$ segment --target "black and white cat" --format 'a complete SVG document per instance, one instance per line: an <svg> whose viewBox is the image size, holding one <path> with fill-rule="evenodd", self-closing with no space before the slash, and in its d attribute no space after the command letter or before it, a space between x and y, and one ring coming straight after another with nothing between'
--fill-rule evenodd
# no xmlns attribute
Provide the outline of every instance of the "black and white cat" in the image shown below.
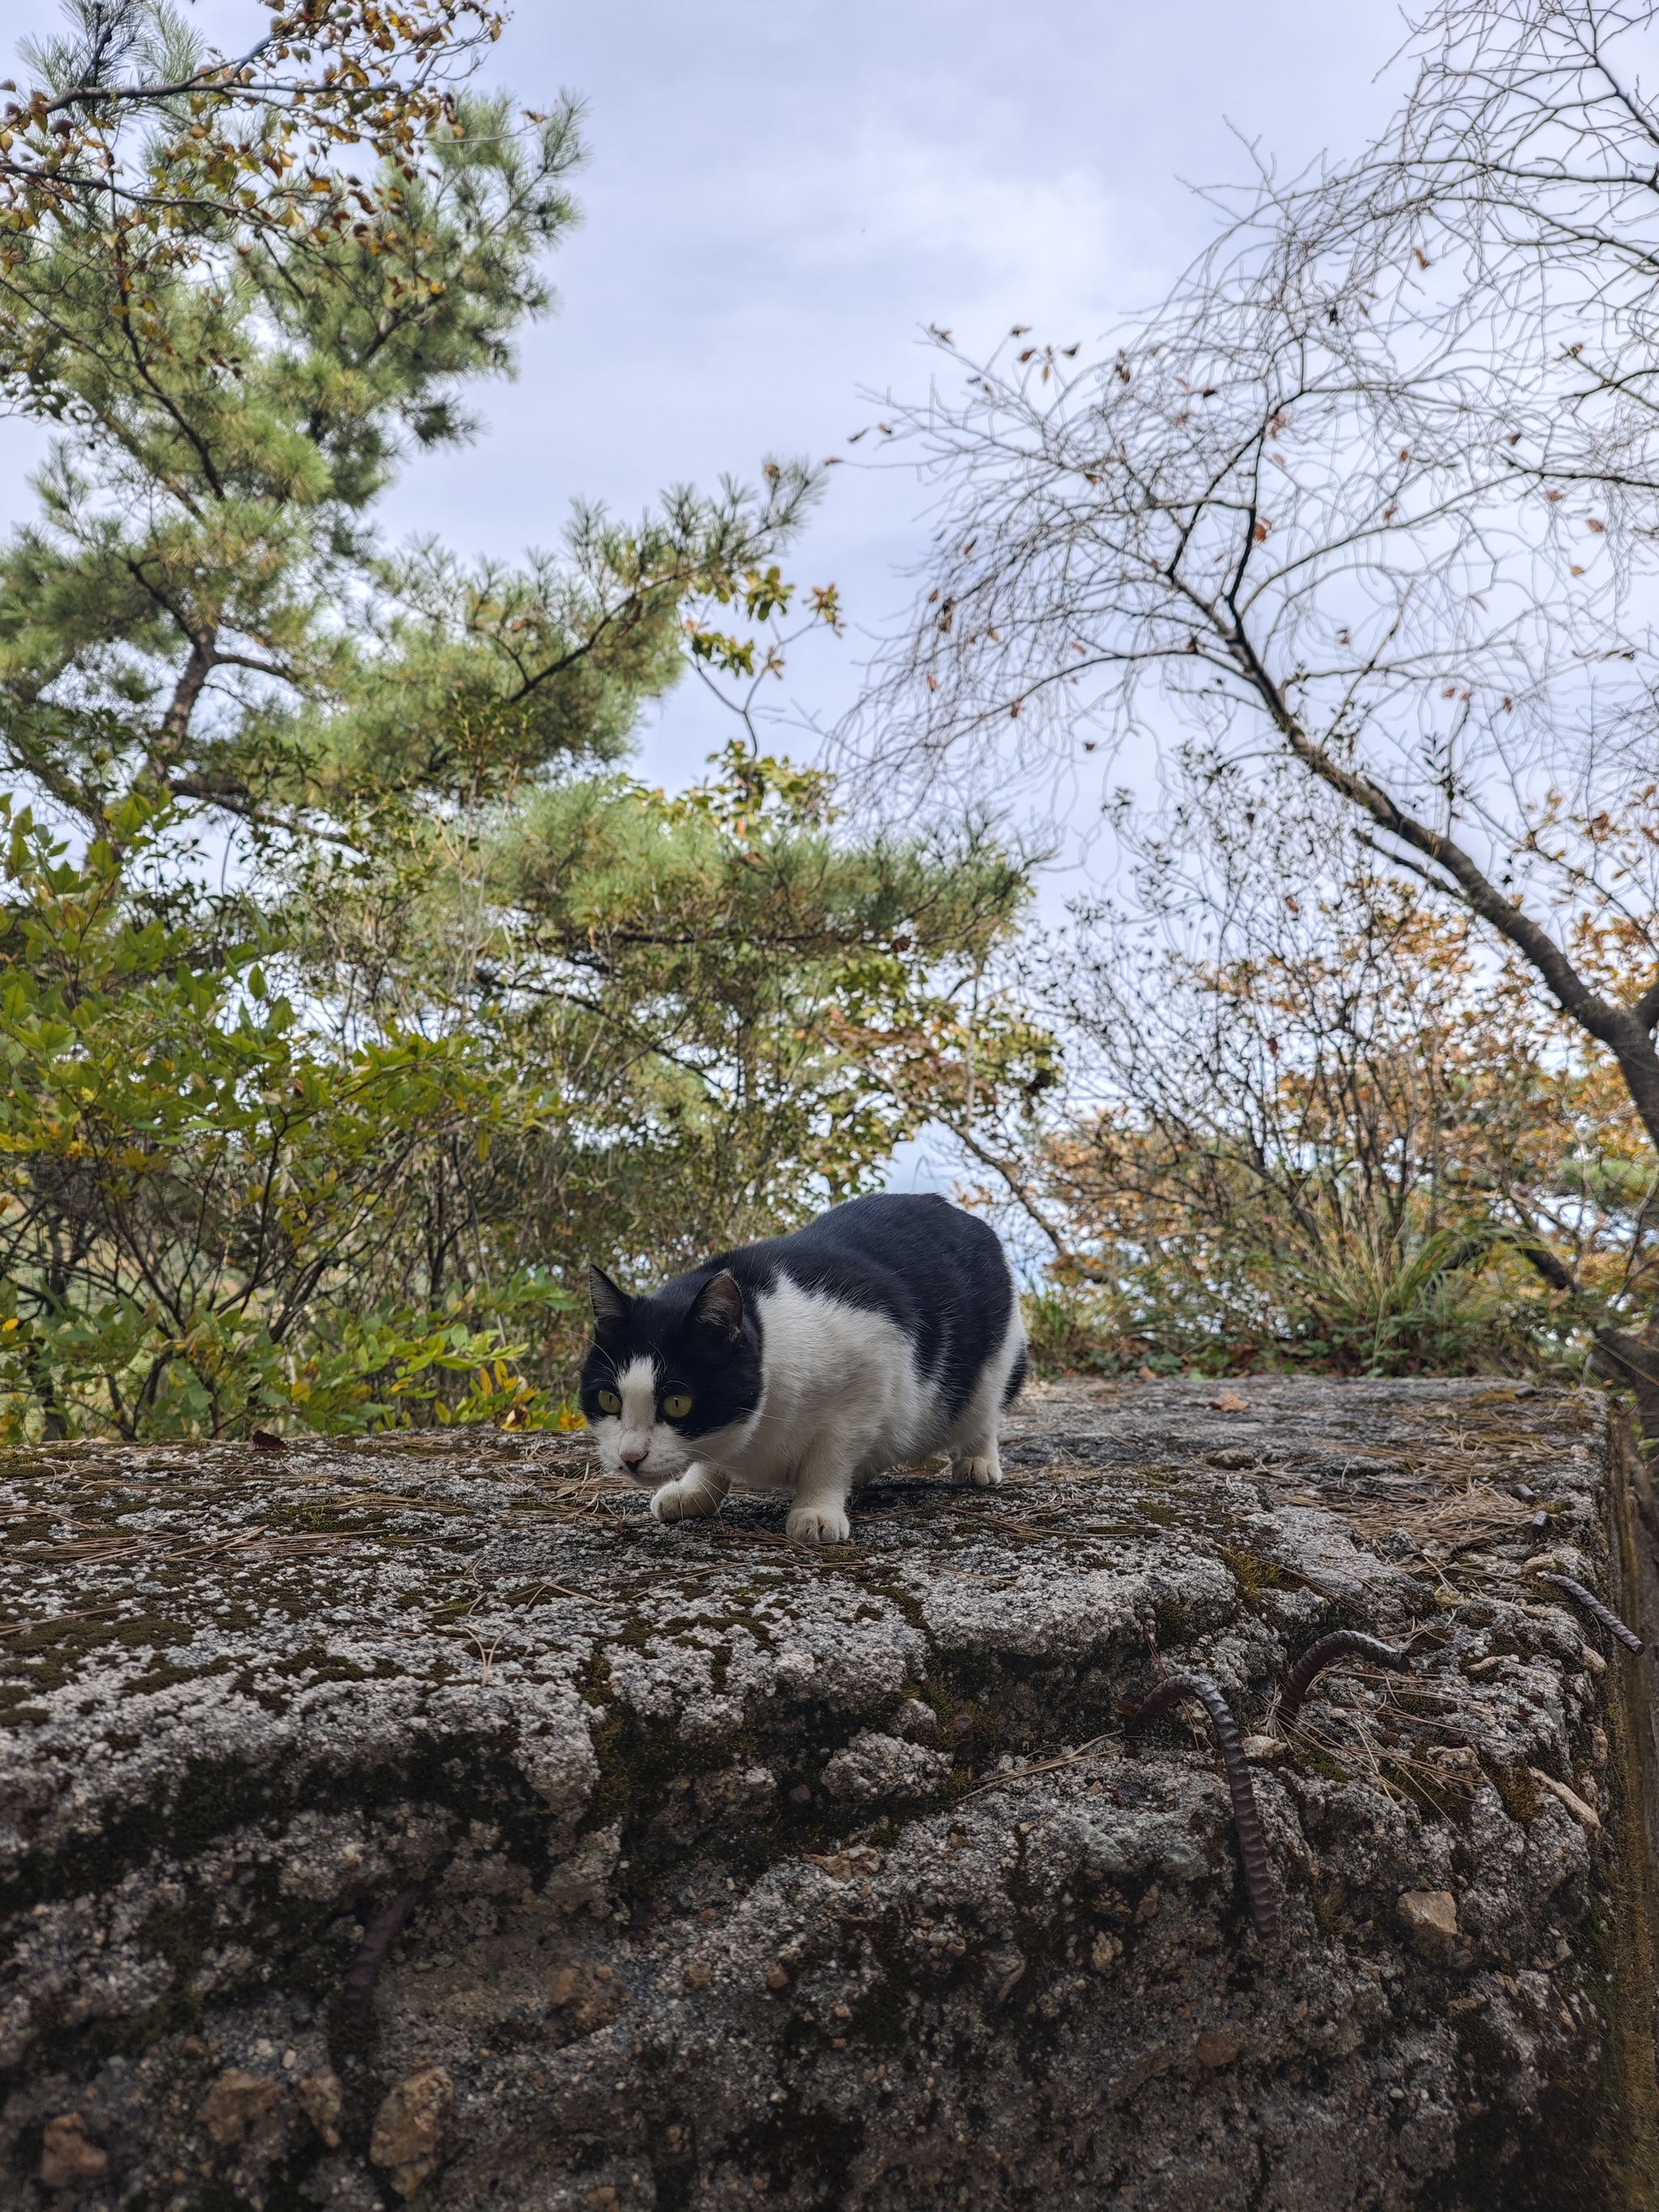
<svg viewBox="0 0 1659 2212"><path fill-rule="evenodd" d="M1000 1243L990 1227L935 1195L885 1194L835 1206L796 1233L725 1253L646 1297L629 1298L598 1267L589 1267L596 1334L583 1370L580 1400L606 1465L654 1489L650 1509L661 1520L713 1515L732 1486L796 1492L786 1528L796 1540L832 1544L848 1540L848 1496L855 1484L895 1463L947 1452L962 1478L983 1485L999 1484L998 1420L1025 1378L1025 1336L1014 1279Z"/></svg>

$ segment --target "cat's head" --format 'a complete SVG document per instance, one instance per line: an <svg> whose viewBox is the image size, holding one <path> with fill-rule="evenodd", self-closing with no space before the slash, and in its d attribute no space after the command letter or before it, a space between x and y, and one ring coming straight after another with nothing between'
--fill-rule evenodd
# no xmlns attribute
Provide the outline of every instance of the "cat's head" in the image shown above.
<svg viewBox="0 0 1659 2212"><path fill-rule="evenodd" d="M719 1462L723 1449L732 1448L761 1401L760 1339L739 1286L730 1273L681 1279L651 1296L630 1298L598 1267L589 1267L595 1334L582 1370L580 1400L605 1466L652 1488L678 1476L700 1455Z"/></svg>

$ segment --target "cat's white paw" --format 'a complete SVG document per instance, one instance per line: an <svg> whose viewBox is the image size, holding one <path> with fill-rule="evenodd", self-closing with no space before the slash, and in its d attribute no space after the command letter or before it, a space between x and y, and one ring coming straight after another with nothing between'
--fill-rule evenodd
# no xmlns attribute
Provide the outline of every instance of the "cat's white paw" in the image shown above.
<svg viewBox="0 0 1659 2212"><path fill-rule="evenodd" d="M684 1478L665 1484L653 1494L650 1503L651 1514L661 1522L711 1516L718 1512L723 1497L692 1478Z"/></svg>
<svg viewBox="0 0 1659 2212"><path fill-rule="evenodd" d="M980 1486L1000 1486L1004 1480L998 1461L994 1458L975 1456L961 1459L957 1462L956 1470L958 1479Z"/></svg>
<svg viewBox="0 0 1659 2212"><path fill-rule="evenodd" d="M844 1544L850 1541L850 1522L845 1511L836 1509L795 1506L787 1515L785 1533L792 1541L811 1544Z"/></svg>

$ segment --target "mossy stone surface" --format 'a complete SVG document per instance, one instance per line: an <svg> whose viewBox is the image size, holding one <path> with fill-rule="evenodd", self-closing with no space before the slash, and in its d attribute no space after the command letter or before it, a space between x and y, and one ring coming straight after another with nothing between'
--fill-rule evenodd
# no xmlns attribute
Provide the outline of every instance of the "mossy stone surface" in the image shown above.
<svg viewBox="0 0 1659 2212"><path fill-rule="evenodd" d="M484 1435L341 1444L39 1449L0 1461L0 2199L29 2212L267 2212L398 2204L397 2172L434 2212L710 2212L765 2199L794 2212L1117 2207L1175 2212L1655 2207L1650 1662L1611 1648L1537 1573L1540 1549L1635 1620L1654 1607L1646 1481L1605 1398L1489 1384L1249 1382L1233 1412L1205 1384L1074 1385L1036 1391L1008 1419L1000 1491L953 1490L937 1470L899 1470L860 1494L849 1547L804 1553L782 1539L782 1500L733 1498L717 1522L661 1526L596 1478L582 1440ZM1128 1745L1121 1711L1172 1670L1212 1674L1246 1733L1285 1934L1265 1948L1250 1929L1226 1787L1206 1729L1180 1717ZM1410 1644L1414 1674L1333 1672L1279 1741L1274 1701L1292 1657L1338 1626ZM376 1913L417 1891L361 2019L345 2002L346 1976ZM1445 1956L1415 1948L1399 1899L1449 1892L1458 1934ZM48 2130L71 2115L79 2177L48 2187ZM430 2136L399 2163L369 2154L394 2135L413 2112Z"/></svg>

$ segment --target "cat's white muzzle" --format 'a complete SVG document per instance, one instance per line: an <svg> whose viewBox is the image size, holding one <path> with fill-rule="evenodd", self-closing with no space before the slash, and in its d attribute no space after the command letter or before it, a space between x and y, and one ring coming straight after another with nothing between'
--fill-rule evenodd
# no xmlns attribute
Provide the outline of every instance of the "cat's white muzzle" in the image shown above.
<svg viewBox="0 0 1659 2212"><path fill-rule="evenodd" d="M610 1472L623 1474L642 1486L651 1489L680 1476L696 1455L682 1434L664 1423L654 1423L647 1430L628 1424L621 1418L609 1417L594 1423L593 1429L602 1465Z"/></svg>

